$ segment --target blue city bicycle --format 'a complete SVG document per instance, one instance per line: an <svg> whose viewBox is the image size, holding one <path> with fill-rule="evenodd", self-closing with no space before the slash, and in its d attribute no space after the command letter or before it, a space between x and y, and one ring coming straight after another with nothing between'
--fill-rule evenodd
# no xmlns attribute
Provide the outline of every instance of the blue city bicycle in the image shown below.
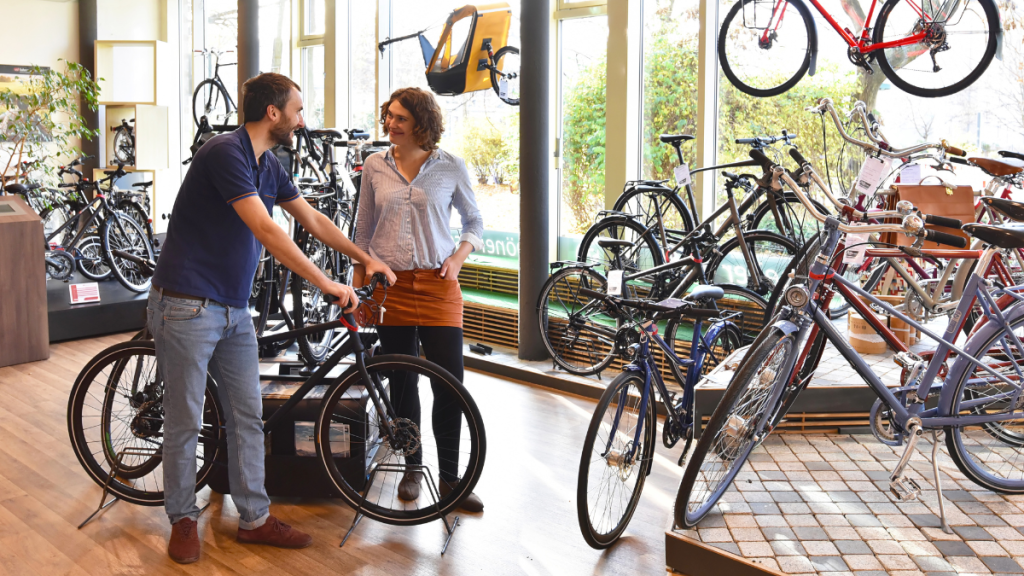
<svg viewBox="0 0 1024 576"><path fill-rule="evenodd" d="M718 310L713 302L724 298L725 290L715 286L699 286L683 299L668 299L660 302L623 298L583 287L578 288L580 295L600 304L609 316L619 319L620 329L612 329L619 353L630 362L608 386L598 404L585 438L578 479L577 508L581 532L589 545L597 549L608 548L622 535L636 508L654 456L657 424L656 398L652 394L652 382L659 395L666 414L661 440L669 449L682 439L686 441L679 459L680 466L693 438L695 386L701 377L742 346L742 332L732 320L743 313ZM672 326L673 335L683 317L693 321L689 358L680 358L674 345L667 342L659 335L659 326ZM659 370L652 343L663 352L666 361L686 369L681 397L669 392ZM711 322L706 332L701 329L706 322Z"/></svg>
<svg viewBox="0 0 1024 576"><path fill-rule="evenodd" d="M904 471L922 434L931 431L933 473L938 481L938 434L943 431L949 455L963 474L982 487L1002 493L1024 493L1024 307L1018 287L1007 287L973 273L943 335L933 332L836 273L837 260L841 258L844 234L896 232L919 238L914 246L899 248L912 256L924 239L962 248L967 239L926 229L925 224L951 225L950 219L919 215L908 203L880 216L900 216L902 223L853 227L815 210L791 175L758 152L750 155L771 169L774 179L789 186L824 227L820 251L804 278L796 278L785 293L785 304L748 350L698 442L680 485L675 506L675 523L690 528L707 515L726 491L749 456L782 419L812 374L827 338L879 398L871 412L872 429L879 441L906 449L890 476L890 489L898 500L913 500L921 489ZM927 360L908 351L896 355L895 360L906 368L901 388L889 389L832 324L825 312L835 289L868 318L869 305L903 321L939 343L935 353ZM1024 248L1024 228L968 224L962 229L985 245L976 269L983 272L999 249ZM971 310L980 310L985 316L962 347L954 344ZM799 172L827 193L826 185L798 151L789 153L801 166ZM865 214L847 206L842 216L852 221L865 220ZM936 481L941 514L943 501L940 482ZM884 327L873 326L880 335Z"/></svg>

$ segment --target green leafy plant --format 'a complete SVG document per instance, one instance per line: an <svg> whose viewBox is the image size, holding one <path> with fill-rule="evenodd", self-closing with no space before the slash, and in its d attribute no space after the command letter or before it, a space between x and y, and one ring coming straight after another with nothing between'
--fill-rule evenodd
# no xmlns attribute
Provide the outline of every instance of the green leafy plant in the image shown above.
<svg viewBox="0 0 1024 576"><path fill-rule="evenodd" d="M99 88L87 69L78 63L61 60L64 64L63 71L33 66L26 94L7 89L0 91L0 145L8 156L2 174L6 175L15 166L14 182L20 178L19 167L22 161L48 159L40 166L52 175L59 162L50 159L57 155L80 156L82 152L76 140L91 140L99 136L99 131L88 127L81 113L83 106L93 111L97 110Z"/></svg>

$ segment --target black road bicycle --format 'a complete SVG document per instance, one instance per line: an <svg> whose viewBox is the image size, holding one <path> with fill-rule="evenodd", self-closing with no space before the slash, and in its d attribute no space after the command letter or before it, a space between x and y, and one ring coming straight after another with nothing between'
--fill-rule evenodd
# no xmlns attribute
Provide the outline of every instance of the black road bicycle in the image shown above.
<svg viewBox="0 0 1024 576"><path fill-rule="evenodd" d="M193 115L196 125L200 126L200 119L205 116L211 124L227 124L231 116L237 111L237 107L219 74L220 67L235 66L237 63L220 64L221 54L233 52L232 50L222 51L211 49L193 51L203 55L205 60L208 56L213 57L214 67L214 78L208 78L199 83L193 94Z"/></svg>

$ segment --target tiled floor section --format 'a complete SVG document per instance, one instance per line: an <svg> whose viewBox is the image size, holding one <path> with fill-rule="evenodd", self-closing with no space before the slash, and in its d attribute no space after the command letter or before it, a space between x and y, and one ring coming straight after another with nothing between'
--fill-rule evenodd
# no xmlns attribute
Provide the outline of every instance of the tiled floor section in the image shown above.
<svg viewBox="0 0 1024 576"><path fill-rule="evenodd" d="M870 435L791 435L774 435L757 448L715 510L694 529L680 533L786 573L801 574L874 576L879 575L1024 574L1024 496L1003 496L981 488L962 475L945 452L945 441L940 437L940 474L946 502L946 517L955 534L944 534L939 527L939 508L932 477L930 441L922 439L907 471L923 489L917 501L898 503L888 490L888 475L904 449L882 445Z"/></svg>

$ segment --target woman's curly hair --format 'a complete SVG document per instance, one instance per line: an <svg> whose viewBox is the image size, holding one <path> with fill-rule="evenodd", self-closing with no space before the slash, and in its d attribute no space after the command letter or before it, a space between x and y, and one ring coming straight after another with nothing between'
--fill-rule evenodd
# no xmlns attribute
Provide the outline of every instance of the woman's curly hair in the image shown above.
<svg viewBox="0 0 1024 576"><path fill-rule="evenodd" d="M424 151L433 151L438 148L438 144L444 131L444 122L440 107L431 93L416 87L397 89L381 107L380 120L384 135L389 134L386 122L389 105L397 100L404 108L410 112L415 122L412 138Z"/></svg>

